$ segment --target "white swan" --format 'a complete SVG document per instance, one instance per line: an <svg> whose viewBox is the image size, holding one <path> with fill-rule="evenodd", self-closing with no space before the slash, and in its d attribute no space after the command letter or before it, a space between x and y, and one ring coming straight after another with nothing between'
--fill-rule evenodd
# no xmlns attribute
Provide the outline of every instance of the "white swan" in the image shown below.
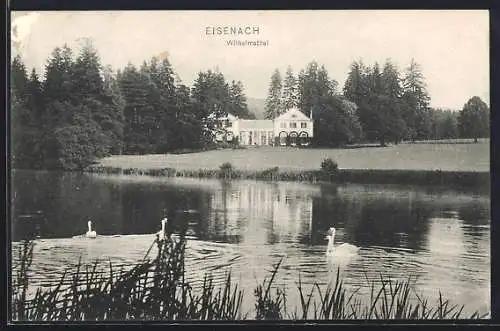
<svg viewBox="0 0 500 331"><path fill-rule="evenodd" d="M161 220L161 230L156 234L158 235L160 240L163 240L165 238L166 234L166 225L168 220L166 217Z"/></svg>
<svg viewBox="0 0 500 331"><path fill-rule="evenodd" d="M336 232L335 228L331 227L328 231L328 236L327 234L326 238L329 242L327 248L326 254L330 256L347 256L351 255L356 254L359 249L360 248L356 246L351 244L345 243L342 244L337 246L334 246L334 241Z"/></svg>
<svg viewBox="0 0 500 331"><path fill-rule="evenodd" d="M85 235L88 238L96 238L97 236L97 235L96 231L92 230L92 223L90 219L88 222L88 230Z"/></svg>

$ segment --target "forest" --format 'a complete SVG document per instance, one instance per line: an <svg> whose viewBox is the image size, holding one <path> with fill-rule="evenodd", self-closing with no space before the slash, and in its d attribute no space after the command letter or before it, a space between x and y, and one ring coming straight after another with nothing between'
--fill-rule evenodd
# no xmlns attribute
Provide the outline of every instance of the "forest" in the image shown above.
<svg viewBox="0 0 500 331"><path fill-rule="evenodd" d="M115 70L110 66L104 66L96 49L90 40L85 40L76 52L66 45L55 48L47 60L42 77L33 69L29 70L18 55L11 62L10 128L11 153L11 167L23 169L44 169L83 170L103 156L127 154L138 155L214 149L213 129L216 124L211 114L220 115L230 113L241 118L255 118L248 108L244 87L241 81L228 81L219 70L200 71L191 87L183 84L167 58L154 57L142 63L139 68L130 63L122 69ZM266 104L266 118L272 118L292 107L297 107L308 116L312 111L315 124L314 145L335 147L360 142L378 142L382 145L409 140L489 137L489 107L478 97L471 97L460 111L434 109L429 106L430 100L419 65L413 60L402 75L389 59L381 70L378 64L366 67L360 60L353 63L342 91L323 65L311 61L296 77L289 66L283 79L278 69L272 74Z"/></svg>
<svg viewBox="0 0 500 331"><path fill-rule="evenodd" d="M13 58L11 69L11 143L12 167L17 168L40 169L65 169L70 170L83 169L100 157L116 154L142 154L165 153L183 149L203 149L213 144L210 128L214 126L213 120L207 115L229 112L243 118L252 118L248 109L242 83L238 81L227 82L222 72L210 70L198 73L197 79L191 88L183 84L175 73L168 59L153 57L138 68L129 63L125 68L115 71L109 66L103 66L97 51L90 41L85 41L75 59L73 52L67 45L54 49L45 68L45 76L42 81L34 69L29 74L20 56Z"/></svg>
<svg viewBox="0 0 500 331"><path fill-rule="evenodd" d="M425 79L419 64L413 58L408 67L402 73L389 58L381 69L378 62L371 66L365 65L361 60L353 62L343 88L340 88L338 82L330 78L325 66L312 61L295 76L292 67L288 66L283 78L278 68L271 75L265 109L266 118L273 118L293 107L297 107L308 116L312 113L315 125L314 144L321 146L336 146L364 142L378 142L383 146L389 143L398 143L402 141L430 140L464 138L482 138L489 137L489 109L486 103L476 96L469 99L462 109L450 110L430 108L430 97L426 89Z"/></svg>

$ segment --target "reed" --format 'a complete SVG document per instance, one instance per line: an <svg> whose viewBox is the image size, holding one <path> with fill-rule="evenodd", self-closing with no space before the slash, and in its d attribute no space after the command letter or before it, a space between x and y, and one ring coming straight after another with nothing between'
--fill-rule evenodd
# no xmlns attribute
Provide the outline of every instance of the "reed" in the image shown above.
<svg viewBox="0 0 500 331"><path fill-rule="evenodd" d="M58 321L187 320L245 320L250 314L241 312L244 293L231 278L231 272L226 273L225 282L219 287L214 286L212 275L205 274L201 288L195 290L185 278L184 256L186 239L181 235L175 239L171 237L156 239L142 260L125 271L123 267L117 270L110 261L107 272L99 271L97 261L91 266L83 266L81 262L69 274L69 285L66 280L69 273L64 273L54 287L46 289L38 288L32 298L27 297L29 279L28 272L33 260L33 241L26 239L18 249L19 261L13 283L12 319L19 321ZM432 302L416 292L412 277L402 281L396 281L381 275L379 282L366 280L370 285L370 299L362 301L358 289L348 290L338 269L334 282L325 286L314 284L309 291L305 290L299 274L297 289L300 301L291 315L287 308L286 290L275 285L282 259L273 268L269 276L254 289L255 303L255 319L275 320L288 319L301 320L320 319L324 320L381 319L459 319L464 317L464 306L453 305L440 294L437 302ZM474 319L486 317L475 311L470 317ZM155 246L157 251L156 256L150 258L150 253Z"/></svg>
<svg viewBox="0 0 500 331"><path fill-rule="evenodd" d="M292 181L313 183L318 182L326 182L342 184L348 183L369 184L387 184L420 185L442 186L490 193L490 174L486 172L444 171L437 170L433 171L415 170L385 170L363 169L338 169L324 168L320 170L306 170L296 171L282 170L277 167L260 170L246 170L236 169L228 162L217 169L176 169L172 168L154 169L143 169L135 168L121 169L112 167L96 166L90 167L86 171L91 173L106 174L117 174L174 177L187 177L230 180L235 179L245 179L271 181Z"/></svg>
<svg viewBox="0 0 500 331"><path fill-rule="evenodd" d="M102 321L137 320L235 320L241 318L240 311L243 295L237 284L233 284L230 274L221 288L216 289L211 277L206 274L201 291L195 291L184 278L184 261L185 239L181 237L178 239L156 240L157 254L155 258L146 258L126 271L121 268L117 273L110 262L108 274L97 272L97 261L90 269L87 265L85 272L80 262L72 273L70 285L63 287L67 274L63 275L55 287L48 289L38 288L33 298L28 299L25 294L28 282L28 269L31 263L30 257L33 247L33 242L25 242L20 249L21 261L26 261L24 267L19 268L18 278L26 280L12 284L14 288L12 318L16 320L43 321L91 320Z"/></svg>
<svg viewBox="0 0 500 331"><path fill-rule="evenodd" d="M255 306L256 314L255 318L258 320L282 320L284 315L283 312L286 308L286 295L285 291L279 288L275 288L275 294L273 296L271 287L282 262L282 258L272 269L270 279L265 278L262 284L260 284L255 288L254 293L256 300Z"/></svg>
<svg viewBox="0 0 500 331"><path fill-rule="evenodd" d="M33 248L34 248L32 239L27 239L22 241L22 244L18 250L19 264L12 282L12 286L13 306L13 310L16 312L20 319L24 319L26 318L27 289L28 291L29 281L28 272L33 260Z"/></svg>
<svg viewBox="0 0 500 331"><path fill-rule="evenodd" d="M380 274L380 281L378 287L376 282L367 280L370 285L370 299L364 302L357 296L359 288L348 293L338 270L333 286L330 284L322 289L317 283L311 288L310 292L306 294L299 277L298 289L301 302L301 309L300 314L295 311L292 319L321 319L350 320L354 319L369 320L449 320L454 320L466 318L471 319L485 318L488 314L481 314L477 311L468 316L463 315L464 306L454 305L448 300L443 298L441 292L436 302L431 303L416 291L414 280L411 276L404 280L393 280ZM317 292L319 300L315 301L313 298Z"/></svg>

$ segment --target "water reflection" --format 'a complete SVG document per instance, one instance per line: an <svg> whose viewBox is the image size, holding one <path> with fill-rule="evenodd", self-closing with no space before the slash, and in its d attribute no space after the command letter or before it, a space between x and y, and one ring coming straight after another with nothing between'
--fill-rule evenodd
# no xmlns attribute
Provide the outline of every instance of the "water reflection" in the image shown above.
<svg viewBox="0 0 500 331"><path fill-rule="evenodd" d="M467 228L467 236L481 238L485 235L478 227L489 225L489 198L485 196L470 196L448 191L430 193L414 188L351 185L345 186L286 183L203 181L188 179L153 179L113 176L96 176L42 172L16 172L13 181L14 236L16 236L16 215L36 210L42 210L48 220L41 237L69 237L85 232L87 219L92 219L98 233L105 235L155 233L160 227L160 220L165 213L172 221L173 230L178 231L181 226L187 225L189 232L202 240L251 245L272 245L278 243L295 242L306 245L324 245L326 229L333 226L338 228L336 242L349 242L361 247L373 246L406 248L416 251L427 249L434 244L428 241L432 238L430 219L434 217L460 219ZM449 222L442 231L459 226L457 222Z"/></svg>
<svg viewBox="0 0 500 331"><path fill-rule="evenodd" d="M70 261L77 261L82 252L90 257L111 257L130 264L135 256L142 256L151 243L153 233L160 229L160 220L166 214L171 221L170 230L174 232L185 226L195 239L190 246L188 268L193 281L200 281L200 271L221 272L230 267L237 272L236 278L251 296L256 279L262 279L271 265L284 256L283 271L276 281L293 289L300 272L304 284L328 284L337 267L328 264L325 254L327 228L337 227L336 244L348 242L361 248L359 255L345 266L348 286L365 286L366 278L377 279L381 273L402 279L411 274L418 277L420 290L435 297L437 288L462 303L470 303L474 307L489 307L490 219L490 196L446 190L403 186L308 184L301 183L203 180L175 178L171 179L127 176L112 176L15 171L12 182L13 234L14 240L19 238L19 214L42 209L48 222L41 231L42 243L36 254L42 258L40 270L50 269L54 272ZM99 235L129 235L109 241L97 241L92 244L75 242L68 238L85 232L89 217ZM217 281L224 281L222 273Z"/></svg>

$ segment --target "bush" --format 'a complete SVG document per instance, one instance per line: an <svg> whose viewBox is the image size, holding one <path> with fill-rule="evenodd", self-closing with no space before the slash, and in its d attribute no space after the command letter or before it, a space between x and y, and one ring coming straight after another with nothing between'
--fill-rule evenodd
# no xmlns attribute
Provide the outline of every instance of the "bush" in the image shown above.
<svg viewBox="0 0 500 331"><path fill-rule="evenodd" d="M223 163L220 167L220 169L221 171L232 170L233 168L232 164L228 162Z"/></svg>
<svg viewBox="0 0 500 331"><path fill-rule="evenodd" d="M232 141L229 142L229 144L233 147L231 148L235 148L237 149L241 147L245 147L239 144L239 137L234 137Z"/></svg>
<svg viewBox="0 0 500 331"><path fill-rule="evenodd" d="M338 166L338 164L330 158L327 158L323 160L321 164L321 169L324 174L331 177L337 175L339 171Z"/></svg>
<svg viewBox="0 0 500 331"><path fill-rule="evenodd" d="M262 171L259 175L258 173L257 176L258 178L262 178L266 180L278 180L279 178L279 167L273 167Z"/></svg>
<svg viewBox="0 0 500 331"><path fill-rule="evenodd" d="M220 170L221 176L225 179L230 179L233 173L233 167L231 163L227 162L225 162L220 166Z"/></svg>

